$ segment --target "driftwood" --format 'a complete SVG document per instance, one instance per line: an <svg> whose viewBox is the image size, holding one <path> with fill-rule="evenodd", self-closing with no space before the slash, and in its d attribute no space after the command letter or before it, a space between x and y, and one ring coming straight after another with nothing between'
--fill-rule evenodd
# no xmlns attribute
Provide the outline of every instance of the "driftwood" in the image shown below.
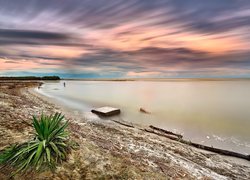
<svg viewBox="0 0 250 180"><path fill-rule="evenodd" d="M185 141L185 144L188 144L192 146L197 148L202 149L213 152L223 155L224 155L240 158L245 159L249 161L250 161L250 155L247 155L231 151L221 149L212 147L199 144L187 141Z"/></svg>
<svg viewBox="0 0 250 180"><path fill-rule="evenodd" d="M172 140L178 141L181 139L176 136L171 135L164 133L164 134L160 132L156 131L152 129L144 128L146 129L140 129L146 131L147 132L155 134L161 136L168 138Z"/></svg>
<svg viewBox="0 0 250 180"><path fill-rule="evenodd" d="M170 131L165 130L151 125L149 127L155 130L168 134L176 136L179 138L180 138L184 137L180 134L177 134Z"/></svg>
<svg viewBox="0 0 250 180"><path fill-rule="evenodd" d="M190 141L188 141L173 135L171 135L160 130L146 129L142 129L145 131L151 133L168 138L172 140L174 140L194 147L197 148L205 150L219 154L229 156L235 157L243 159L250 161L250 155L247 155L231 151L221 149L208 146L196 143L194 143ZM165 133L163 135L162 131L163 132ZM159 127L158 129L160 129Z"/></svg>
<svg viewBox="0 0 250 180"><path fill-rule="evenodd" d="M131 124L133 123L128 123L123 121L113 120L112 121L114 122L127 127L133 128L135 127Z"/></svg>

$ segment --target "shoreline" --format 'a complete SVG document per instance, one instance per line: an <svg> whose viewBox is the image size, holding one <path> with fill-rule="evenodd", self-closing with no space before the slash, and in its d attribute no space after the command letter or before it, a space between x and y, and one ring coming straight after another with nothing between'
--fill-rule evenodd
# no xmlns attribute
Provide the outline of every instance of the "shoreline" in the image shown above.
<svg viewBox="0 0 250 180"><path fill-rule="evenodd" d="M184 145L178 142L142 131L138 128L125 127L114 122L108 119L102 119L90 113L80 114L76 114L70 110L64 107L60 107L48 98L37 92L29 87L17 87L11 90L2 87L0 81L0 94L1 98L0 103L1 112L5 110L0 120L1 126L3 133L0 134L4 140L0 145L0 150L8 145L29 137L30 133L30 126L31 121L28 117L34 114L47 113L58 111L62 112L70 122L69 130L71 134L72 139L79 144L79 150L73 150L68 161L64 163L58 168L54 174L47 172L38 175L32 174L23 178L24 179L31 176L42 179L45 176L51 179L59 177L80 179L84 176L86 178L95 178L99 177L110 178L126 178L138 179L149 178L164 179L167 177L171 178L194 179L201 178L222 179L233 178L250 179L250 165L249 161L223 156ZM21 127L22 131L17 130L6 123L15 124L17 121ZM12 109L11 103L15 102L15 98L21 104ZM0 170L0 177L9 174ZM7 121L11 118L17 118L16 121Z"/></svg>
<svg viewBox="0 0 250 180"><path fill-rule="evenodd" d="M78 78L80 79L76 79L64 78L66 79L61 79L61 81L100 81L121 82L141 81L161 82L174 82L191 81L226 81L250 81L250 78L151 78L129 78L111 79L107 78L99 79L84 79Z"/></svg>

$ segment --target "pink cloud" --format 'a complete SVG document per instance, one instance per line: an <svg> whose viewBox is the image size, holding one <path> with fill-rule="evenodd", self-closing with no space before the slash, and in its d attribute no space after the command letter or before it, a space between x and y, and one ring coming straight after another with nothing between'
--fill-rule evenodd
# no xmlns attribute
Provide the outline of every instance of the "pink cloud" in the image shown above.
<svg viewBox="0 0 250 180"><path fill-rule="evenodd" d="M132 77L143 77L156 76L162 74L159 72L154 71L148 72L139 72L129 71L127 74L127 76Z"/></svg>

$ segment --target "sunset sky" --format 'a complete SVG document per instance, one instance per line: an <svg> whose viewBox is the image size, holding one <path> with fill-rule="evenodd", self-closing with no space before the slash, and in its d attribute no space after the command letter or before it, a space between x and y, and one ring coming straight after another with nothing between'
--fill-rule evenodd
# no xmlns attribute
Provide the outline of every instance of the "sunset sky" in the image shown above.
<svg viewBox="0 0 250 180"><path fill-rule="evenodd" d="M51 75L57 75L67 78L168 78L223 77L250 77L250 0L244 0L0 0L0 76Z"/></svg>

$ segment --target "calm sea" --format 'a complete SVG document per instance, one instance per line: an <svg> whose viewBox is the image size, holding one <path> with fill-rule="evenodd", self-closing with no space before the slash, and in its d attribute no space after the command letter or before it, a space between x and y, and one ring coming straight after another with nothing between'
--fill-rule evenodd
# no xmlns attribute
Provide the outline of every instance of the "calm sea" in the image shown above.
<svg viewBox="0 0 250 180"><path fill-rule="evenodd" d="M153 125L183 134L185 138L200 143L217 147L249 154L250 152L250 81L245 80L225 81L206 81L185 80L181 81L165 81L161 82L151 81L71 81L47 82L38 91L57 100L61 104L81 113L82 112L90 111L92 108L104 106L112 106L120 108L122 112L121 116L124 120L140 124L149 125ZM152 113L150 115L139 112L139 108L143 108ZM64 82L66 83L66 87L62 86Z"/></svg>

